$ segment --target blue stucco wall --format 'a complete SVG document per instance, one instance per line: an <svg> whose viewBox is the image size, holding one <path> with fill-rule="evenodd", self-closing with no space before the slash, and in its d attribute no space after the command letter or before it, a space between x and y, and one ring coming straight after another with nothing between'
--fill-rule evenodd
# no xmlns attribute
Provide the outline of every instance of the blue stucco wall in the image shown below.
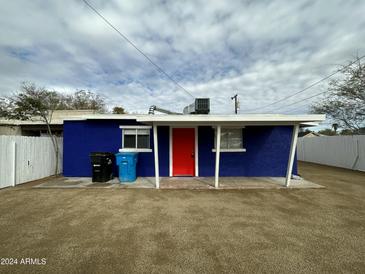
<svg viewBox="0 0 365 274"><path fill-rule="evenodd" d="M134 120L88 120L86 121L64 121L64 143L63 172L64 176L76 177L91 176L92 170L89 156L91 152L108 152L117 153L122 143L122 132L119 125L138 125ZM160 172L161 176L169 176L169 127L158 127L159 141L159 150ZM137 168L137 176L154 176L154 154L150 153L139 153ZM150 134L151 147L153 147L153 141L152 134ZM117 166L114 166L114 174L117 175Z"/></svg>
<svg viewBox="0 0 365 274"><path fill-rule="evenodd" d="M220 159L220 176L286 176L286 172L293 126L249 126L243 129L243 142L246 152L222 152ZM199 144L205 144L199 146L199 176L214 176L215 162L215 153L211 151L214 146L214 131L212 127L199 127ZM295 159L293 173L297 175L297 164Z"/></svg>
<svg viewBox="0 0 365 274"><path fill-rule="evenodd" d="M232 153L225 152L221 153L220 170L220 176L285 176L290 146L292 130L291 126L258 127L251 126L244 129L244 145L247 151L246 152ZM85 121L65 121L64 126L64 145L63 168L64 176L91 176L91 166L89 156L91 152L98 151L117 153L122 144L122 133L119 125L134 125L139 124L132 120L87 120ZM199 176L214 176L215 160L215 153L211 151L214 144L214 130L210 127L199 127L198 137L199 145ZM159 127L158 132L160 176L169 176L169 127ZM137 176L154 176L154 155L150 152L139 153L139 158L137 166ZM297 175L297 165L295 160L293 171ZM152 148L153 146L153 140L151 131L150 140ZM115 175L118 175L116 165L114 168Z"/></svg>

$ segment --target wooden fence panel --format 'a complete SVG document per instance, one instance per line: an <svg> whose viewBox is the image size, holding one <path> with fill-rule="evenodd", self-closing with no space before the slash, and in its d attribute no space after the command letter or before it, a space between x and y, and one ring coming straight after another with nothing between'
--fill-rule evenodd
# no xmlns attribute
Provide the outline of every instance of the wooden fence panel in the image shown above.
<svg viewBox="0 0 365 274"><path fill-rule="evenodd" d="M0 136L0 188L20 184L49 176L54 175L56 162L54 149L51 138L47 137L6 136ZM60 151L58 167L58 172L62 173L63 138L57 138L57 140Z"/></svg>
<svg viewBox="0 0 365 274"><path fill-rule="evenodd" d="M317 163L327 165L341 167L356 170L365 171L365 135L355 135L351 136L332 136L310 137L299 138L297 149L298 160Z"/></svg>

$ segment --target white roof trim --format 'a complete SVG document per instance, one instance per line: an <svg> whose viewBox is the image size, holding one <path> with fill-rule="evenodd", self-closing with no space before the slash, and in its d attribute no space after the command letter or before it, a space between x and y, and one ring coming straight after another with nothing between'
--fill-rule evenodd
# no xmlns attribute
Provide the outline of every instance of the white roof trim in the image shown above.
<svg viewBox="0 0 365 274"><path fill-rule="evenodd" d="M137 125L120 125L119 128L124 129L151 129L152 127L153 126Z"/></svg>
<svg viewBox="0 0 365 274"><path fill-rule="evenodd" d="M173 123L196 123L205 124L228 123L236 124L237 123L244 123L251 124L255 123L262 124L266 123L275 124L286 124L291 123L309 124L313 125L316 123L324 121L326 117L322 114L294 115L272 114L253 114L231 115L159 115L137 114L136 115L124 114L94 114L90 115L86 115L79 117L72 117L64 119L66 120L106 120L110 119L121 120L135 120L142 123L149 123L153 122L162 124Z"/></svg>
<svg viewBox="0 0 365 274"><path fill-rule="evenodd" d="M89 115L84 115L76 117L70 117L63 120L106 120L110 119L121 120L136 120L138 115L122 114L93 114Z"/></svg>
<svg viewBox="0 0 365 274"><path fill-rule="evenodd" d="M310 127L317 126L321 123L319 122L304 122L299 124L303 127Z"/></svg>
<svg viewBox="0 0 365 274"><path fill-rule="evenodd" d="M290 115L270 114L266 114L262 115L258 114L259 115L151 115L137 116L137 122L205 122L245 122L296 122L300 123L305 122L320 122L325 120L325 115L320 114L320 115L315 114L309 115Z"/></svg>

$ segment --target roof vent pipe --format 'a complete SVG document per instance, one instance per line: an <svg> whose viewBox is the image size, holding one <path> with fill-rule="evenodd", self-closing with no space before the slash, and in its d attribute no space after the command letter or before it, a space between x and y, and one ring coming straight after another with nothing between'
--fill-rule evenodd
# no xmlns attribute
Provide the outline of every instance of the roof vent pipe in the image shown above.
<svg viewBox="0 0 365 274"><path fill-rule="evenodd" d="M149 111L148 114L152 115L156 114L153 112L157 111L161 113L170 114L180 115L183 113L179 113L164 109L156 106L157 105L153 105L149 107Z"/></svg>

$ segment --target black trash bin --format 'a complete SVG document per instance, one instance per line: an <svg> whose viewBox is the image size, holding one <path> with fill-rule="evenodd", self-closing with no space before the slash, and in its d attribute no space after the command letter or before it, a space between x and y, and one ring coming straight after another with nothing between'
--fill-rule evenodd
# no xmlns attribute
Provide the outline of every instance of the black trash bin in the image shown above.
<svg viewBox="0 0 365 274"><path fill-rule="evenodd" d="M112 179L113 179L113 165L115 157L114 154L107 152L92 152L90 155L92 167L92 182L106 182Z"/></svg>

